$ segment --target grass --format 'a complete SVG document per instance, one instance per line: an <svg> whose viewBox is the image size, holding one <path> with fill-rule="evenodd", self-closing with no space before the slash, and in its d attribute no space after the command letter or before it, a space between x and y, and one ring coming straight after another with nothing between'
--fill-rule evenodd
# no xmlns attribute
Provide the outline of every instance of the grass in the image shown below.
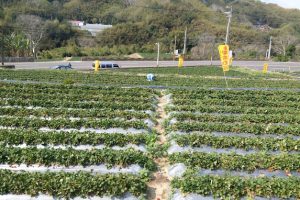
<svg viewBox="0 0 300 200"><path fill-rule="evenodd" d="M156 60L157 58L157 54L156 52L154 53L138 53L146 60ZM172 54L162 53L160 55L160 60L171 60L173 59L173 55Z"/></svg>
<svg viewBox="0 0 300 200"><path fill-rule="evenodd" d="M73 57L68 61L81 61L81 57Z"/></svg>
<svg viewBox="0 0 300 200"><path fill-rule="evenodd" d="M52 59L36 59L35 62L48 62L59 61L63 61L63 58L54 58Z"/></svg>
<svg viewBox="0 0 300 200"><path fill-rule="evenodd" d="M167 76L171 76L178 75L192 77L198 77L202 76L207 77L223 77L224 75L222 68L217 66L202 66L200 67L185 67L183 68L173 67L145 68L123 69L122 69L115 71L115 73L119 73L140 74L144 74L153 73L157 76L162 76L160 75ZM285 75L280 73L276 73L270 72L267 74L262 73L261 71L257 71L249 69L238 67L232 67L230 71L226 74L227 77L246 78L292 78L288 75Z"/></svg>

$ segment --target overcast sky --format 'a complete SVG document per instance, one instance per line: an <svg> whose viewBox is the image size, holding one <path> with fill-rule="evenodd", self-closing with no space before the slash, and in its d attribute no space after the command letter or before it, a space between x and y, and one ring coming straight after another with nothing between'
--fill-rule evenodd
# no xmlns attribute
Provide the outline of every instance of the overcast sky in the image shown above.
<svg viewBox="0 0 300 200"><path fill-rule="evenodd" d="M298 0L262 0L263 2L270 3L275 3L283 7L288 8L296 8L300 9L300 1Z"/></svg>

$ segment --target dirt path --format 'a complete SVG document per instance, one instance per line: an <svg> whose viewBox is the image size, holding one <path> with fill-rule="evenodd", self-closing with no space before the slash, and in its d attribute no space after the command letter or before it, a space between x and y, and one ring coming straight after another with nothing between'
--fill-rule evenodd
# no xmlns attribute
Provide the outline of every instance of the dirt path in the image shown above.
<svg viewBox="0 0 300 200"><path fill-rule="evenodd" d="M159 158L155 160L155 161L158 167L158 172L155 173L153 179L148 185L148 199L151 200L168 200L168 194L169 196L171 190L170 187L170 180L168 174L169 163L168 158ZM162 95L159 99L158 107L157 111L159 114L159 116L157 120L158 122L157 126L155 128L159 135L159 139L158 144L163 145L167 143L167 139L165 130L163 126L164 121L167 117L167 115L165 111L165 108L168 102L167 99L166 95L164 95L164 91L162 91Z"/></svg>

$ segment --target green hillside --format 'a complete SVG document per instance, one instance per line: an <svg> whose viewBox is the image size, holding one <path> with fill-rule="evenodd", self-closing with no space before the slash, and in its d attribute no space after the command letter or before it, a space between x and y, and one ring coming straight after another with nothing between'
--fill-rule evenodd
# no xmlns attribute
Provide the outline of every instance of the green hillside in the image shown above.
<svg viewBox="0 0 300 200"><path fill-rule="evenodd" d="M224 41L227 22L227 18L224 12L229 10L229 6L233 6L233 19L230 37L230 45L235 52L237 59L263 59L267 50L270 36L273 36L274 48L272 53L273 59L283 60L297 60L300 55L298 44L300 33L300 20L300 11L282 8L272 4L266 4L256 0L122 0L36 0L32 1L20 0L2 0L0 14L2 26L6 26L4 34L9 35L13 33L18 34L25 38L24 27L20 26L20 18L30 15L40 16L43 26L34 28L46 30L40 44L37 48L39 57L50 58L70 56L96 56L121 58L125 55L137 52L144 53L151 53L156 51L155 43L160 41L163 53L169 53L173 51L176 36L176 49L183 49L184 28L188 27L188 54L190 58L199 59L208 59L212 54L217 58L216 46ZM67 22L69 20L80 20L89 23L113 24L113 28L109 29L93 38L89 33L73 29ZM16 46L5 53L13 56L16 52ZM24 47L21 53L31 55L27 51L31 47Z"/></svg>

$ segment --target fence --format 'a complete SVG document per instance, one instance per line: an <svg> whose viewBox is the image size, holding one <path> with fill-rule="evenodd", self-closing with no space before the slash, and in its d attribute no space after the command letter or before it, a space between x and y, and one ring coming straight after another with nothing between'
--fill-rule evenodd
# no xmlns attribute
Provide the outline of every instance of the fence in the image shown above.
<svg viewBox="0 0 300 200"><path fill-rule="evenodd" d="M4 62L34 62L34 58L32 57L4 57ZM0 56L0 62L2 62L2 58Z"/></svg>

